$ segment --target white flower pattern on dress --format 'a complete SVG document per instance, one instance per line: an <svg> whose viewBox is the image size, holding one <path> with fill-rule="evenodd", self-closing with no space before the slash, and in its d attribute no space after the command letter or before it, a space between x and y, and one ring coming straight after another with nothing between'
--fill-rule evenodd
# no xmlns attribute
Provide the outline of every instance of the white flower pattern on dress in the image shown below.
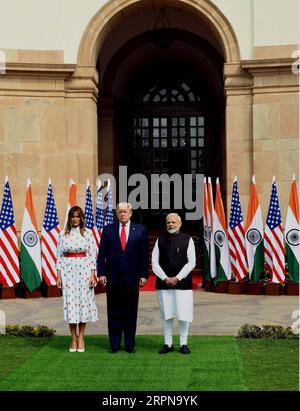
<svg viewBox="0 0 300 411"><path fill-rule="evenodd" d="M91 275L91 270L96 268L96 264L97 252L92 232L86 228L84 237L82 236L79 228L72 228L69 235L64 235L64 229L60 234L58 242L56 269L61 270L61 275L63 299L64 320L70 323L78 324L79 323L94 322L98 320L98 312L95 300L94 288L89 288L89 279ZM72 253L86 252L86 257L63 257L66 252Z"/></svg>

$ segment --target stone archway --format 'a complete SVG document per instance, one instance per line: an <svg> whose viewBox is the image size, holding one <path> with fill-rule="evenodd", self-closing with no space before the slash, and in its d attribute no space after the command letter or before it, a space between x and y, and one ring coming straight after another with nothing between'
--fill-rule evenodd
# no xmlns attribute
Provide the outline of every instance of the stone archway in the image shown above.
<svg viewBox="0 0 300 411"><path fill-rule="evenodd" d="M78 52L77 67L71 82L71 87L76 80L83 89L92 91L95 103L97 101L99 84L97 79L99 72L101 88L102 70L97 71L97 60L104 44L109 35L130 16L147 8L156 7L175 7L205 23L213 31L221 49L224 59L224 93L226 100L226 115L224 135L226 142L226 150L223 157L225 168L224 179L221 183L225 197L225 209L228 207L233 175L240 174L239 180L245 191L248 189L253 167L252 148L252 106L253 102L252 89L252 77L242 69L238 41L231 24L218 7L209 0L171 0L166 3L164 0L158 0L154 3L149 0L112 0L103 6L88 24L82 37ZM243 170L241 173L237 158L240 158L240 147L242 143ZM243 131L242 142L240 142L239 127L235 119L239 118ZM95 115L98 112L95 104ZM110 105L108 101L108 110L110 110ZM94 159L98 153L94 153Z"/></svg>
<svg viewBox="0 0 300 411"><path fill-rule="evenodd" d="M95 67L99 52L107 34L118 24L120 20L149 4L149 0L125 0L120 2L119 0L113 0L104 5L90 21L83 35L79 48L77 62L78 66L82 66ZM169 7L175 5L194 14L199 14L210 22L215 31L218 35L224 51L224 57L226 64L235 63L240 61L240 53L237 39L233 29L230 23L220 10L210 0L174 0L167 3ZM163 0L155 4L157 8L160 3L164 4Z"/></svg>

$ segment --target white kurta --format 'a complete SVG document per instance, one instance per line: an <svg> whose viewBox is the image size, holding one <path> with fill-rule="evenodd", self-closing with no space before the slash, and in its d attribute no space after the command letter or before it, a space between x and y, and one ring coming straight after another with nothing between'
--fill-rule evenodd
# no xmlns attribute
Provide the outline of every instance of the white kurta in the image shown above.
<svg viewBox="0 0 300 411"><path fill-rule="evenodd" d="M57 261L56 268L61 270L62 288L63 297L64 319L69 323L79 323L94 322L98 320L98 312L95 300L94 288L89 288L89 281L91 274L91 270L96 269L96 260L97 252L92 232L88 229L86 229L84 238L81 234L79 228L72 228L70 234L65 236L63 230L60 234L58 242ZM65 252L86 252L86 257L64 257Z"/></svg>
<svg viewBox="0 0 300 411"><path fill-rule="evenodd" d="M181 321L193 322L193 290L182 290L170 288L166 290L157 290L157 295L160 308L160 312L162 320L168 320L172 318L176 318ZM179 280L179 281L186 277L192 270L195 266L195 246L192 238L191 237L187 251L187 259L188 261L176 276ZM159 252L158 241L157 239L152 254L152 271L163 281L167 276L159 265Z"/></svg>

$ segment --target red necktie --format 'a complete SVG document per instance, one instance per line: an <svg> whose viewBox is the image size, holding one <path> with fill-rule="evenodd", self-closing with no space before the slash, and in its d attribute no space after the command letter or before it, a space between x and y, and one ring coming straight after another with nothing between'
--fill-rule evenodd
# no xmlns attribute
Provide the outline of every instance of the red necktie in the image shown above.
<svg viewBox="0 0 300 411"><path fill-rule="evenodd" d="M125 251L126 245L126 233L125 224L122 224L120 239L121 243L122 250Z"/></svg>

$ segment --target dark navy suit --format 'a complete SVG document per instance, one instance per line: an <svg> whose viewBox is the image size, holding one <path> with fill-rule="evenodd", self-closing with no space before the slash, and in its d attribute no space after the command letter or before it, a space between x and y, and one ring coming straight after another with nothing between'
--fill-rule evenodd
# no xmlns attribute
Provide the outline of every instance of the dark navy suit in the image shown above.
<svg viewBox="0 0 300 411"><path fill-rule="evenodd" d="M135 345L135 340L140 278L148 278L148 241L146 228L141 225L130 221L130 229L126 245L125 252L122 251L119 233L119 222L104 226L101 239L97 264L97 276L107 276L107 308L109 339L111 348L115 350L119 350L122 337L122 333L124 333L125 350L132 350Z"/></svg>

